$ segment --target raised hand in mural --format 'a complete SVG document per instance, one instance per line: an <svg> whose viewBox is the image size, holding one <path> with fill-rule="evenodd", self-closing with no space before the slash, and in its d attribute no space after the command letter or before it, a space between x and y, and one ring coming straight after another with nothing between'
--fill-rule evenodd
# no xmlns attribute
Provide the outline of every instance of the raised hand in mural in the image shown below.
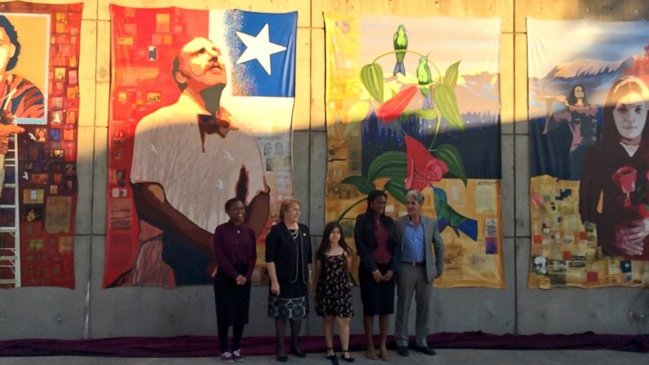
<svg viewBox="0 0 649 365"><path fill-rule="evenodd" d="M239 179L236 188L236 197L240 199L244 202L245 210L245 214L244 223L250 227L258 237L266 224L270 213L270 189L264 180L265 190L257 193L253 199L248 203L249 189L249 184L248 171L245 166L240 167Z"/></svg>

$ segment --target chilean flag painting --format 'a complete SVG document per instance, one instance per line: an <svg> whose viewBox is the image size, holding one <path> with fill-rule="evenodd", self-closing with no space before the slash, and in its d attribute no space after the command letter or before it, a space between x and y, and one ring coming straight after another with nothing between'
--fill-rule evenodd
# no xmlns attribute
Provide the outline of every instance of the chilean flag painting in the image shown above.
<svg viewBox="0 0 649 365"><path fill-rule="evenodd" d="M107 236L104 287L144 285L170 287L210 283L214 268L211 256L211 236L217 226L229 221L223 205L233 197L241 199L246 207L246 222L256 233L258 258L263 252L264 237L277 215L282 200L293 196L292 149L291 130L295 90L297 12L277 14L230 10L193 10L178 8L134 8L111 5L111 85L108 136L107 214L106 221ZM161 189L160 199L146 196L152 185ZM252 281L262 280L262 267L256 267L252 275Z"/></svg>

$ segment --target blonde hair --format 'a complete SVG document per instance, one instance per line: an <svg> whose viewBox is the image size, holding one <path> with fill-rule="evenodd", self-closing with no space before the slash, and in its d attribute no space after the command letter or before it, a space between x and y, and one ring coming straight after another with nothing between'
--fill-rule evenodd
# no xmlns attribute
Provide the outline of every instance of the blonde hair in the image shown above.
<svg viewBox="0 0 649 365"><path fill-rule="evenodd" d="M634 92L638 94L643 98L645 102L649 99L649 89L643 80L638 77L634 76L624 76L614 83L611 89L609 99L613 99L615 95L619 101L620 96L621 96Z"/></svg>
<svg viewBox="0 0 649 365"><path fill-rule="evenodd" d="M301 204L299 200L293 198L289 198L284 200L281 203L279 215L280 220L284 220L285 216L285 212L286 212L290 209L291 205L296 204L301 208Z"/></svg>
<svg viewBox="0 0 649 365"><path fill-rule="evenodd" d="M603 114L603 118L601 136L601 141L608 144L617 144L620 138L620 134L615 125L614 116L614 110L620 99L629 94L635 93L642 97L644 103L649 102L649 89L643 80L635 76L625 76L615 81L610 90L606 99ZM645 125L641 135L642 140L641 144L646 144L649 140L649 126ZM647 120L649 123L649 114Z"/></svg>

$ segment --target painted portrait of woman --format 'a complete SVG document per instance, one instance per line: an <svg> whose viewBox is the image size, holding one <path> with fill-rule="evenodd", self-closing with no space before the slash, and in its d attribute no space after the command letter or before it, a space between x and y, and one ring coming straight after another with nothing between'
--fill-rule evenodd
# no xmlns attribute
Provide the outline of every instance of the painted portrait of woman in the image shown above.
<svg viewBox="0 0 649 365"><path fill-rule="evenodd" d="M559 102L565 107L561 110L547 114L543 135L564 125L569 128L572 136L569 152L569 180L579 180L582 162L586 152L597 140L597 119L596 121L597 108L591 105L588 101L586 94L585 88L581 83L573 86L568 96L559 95L549 102Z"/></svg>
<svg viewBox="0 0 649 365"><path fill-rule="evenodd" d="M635 259L649 259L649 197L649 129L647 123L649 104L649 89L641 79L633 76L625 76L616 81L609 91L604 108L601 140L589 148L583 162L579 192L579 210L582 220L596 225L599 246L603 254L609 256L629 256Z"/></svg>

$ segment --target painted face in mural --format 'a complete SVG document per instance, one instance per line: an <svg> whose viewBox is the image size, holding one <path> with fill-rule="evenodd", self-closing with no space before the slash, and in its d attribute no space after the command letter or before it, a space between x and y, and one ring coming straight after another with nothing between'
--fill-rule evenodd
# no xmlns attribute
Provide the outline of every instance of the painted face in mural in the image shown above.
<svg viewBox="0 0 649 365"><path fill-rule="evenodd" d="M199 91L207 87L218 85L225 85L227 82L227 78L225 66L221 61L221 52L211 40L201 37L197 37L186 44L182 49L179 55L180 69L176 76L179 82L186 83L191 90Z"/></svg>
<svg viewBox="0 0 649 365"><path fill-rule="evenodd" d="M647 101L643 100L642 96L637 93L629 93L621 98L617 103L613 111L613 116L616 128L623 141L628 144L639 144L641 139L642 132L646 124L648 108L647 107Z"/></svg>
<svg viewBox="0 0 649 365"><path fill-rule="evenodd" d="M580 99L580 98L584 98L585 95L583 87L579 86L576 86L574 90L574 94L575 98Z"/></svg>
<svg viewBox="0 0 649 365"><path fill-rule="evenodd" d="M12 58L15 53L15 45L11 41L4 28L0 27L0 72L4 73L5 72L10 59Z"/></svg>
<svg viewBox="0 0 649 365"><path fill-rule="evenodd" d="M421 204L417 201L415 197L411 196L408 196L406 200L407 211L409 216L419 216L421 213Z"/></svg>

